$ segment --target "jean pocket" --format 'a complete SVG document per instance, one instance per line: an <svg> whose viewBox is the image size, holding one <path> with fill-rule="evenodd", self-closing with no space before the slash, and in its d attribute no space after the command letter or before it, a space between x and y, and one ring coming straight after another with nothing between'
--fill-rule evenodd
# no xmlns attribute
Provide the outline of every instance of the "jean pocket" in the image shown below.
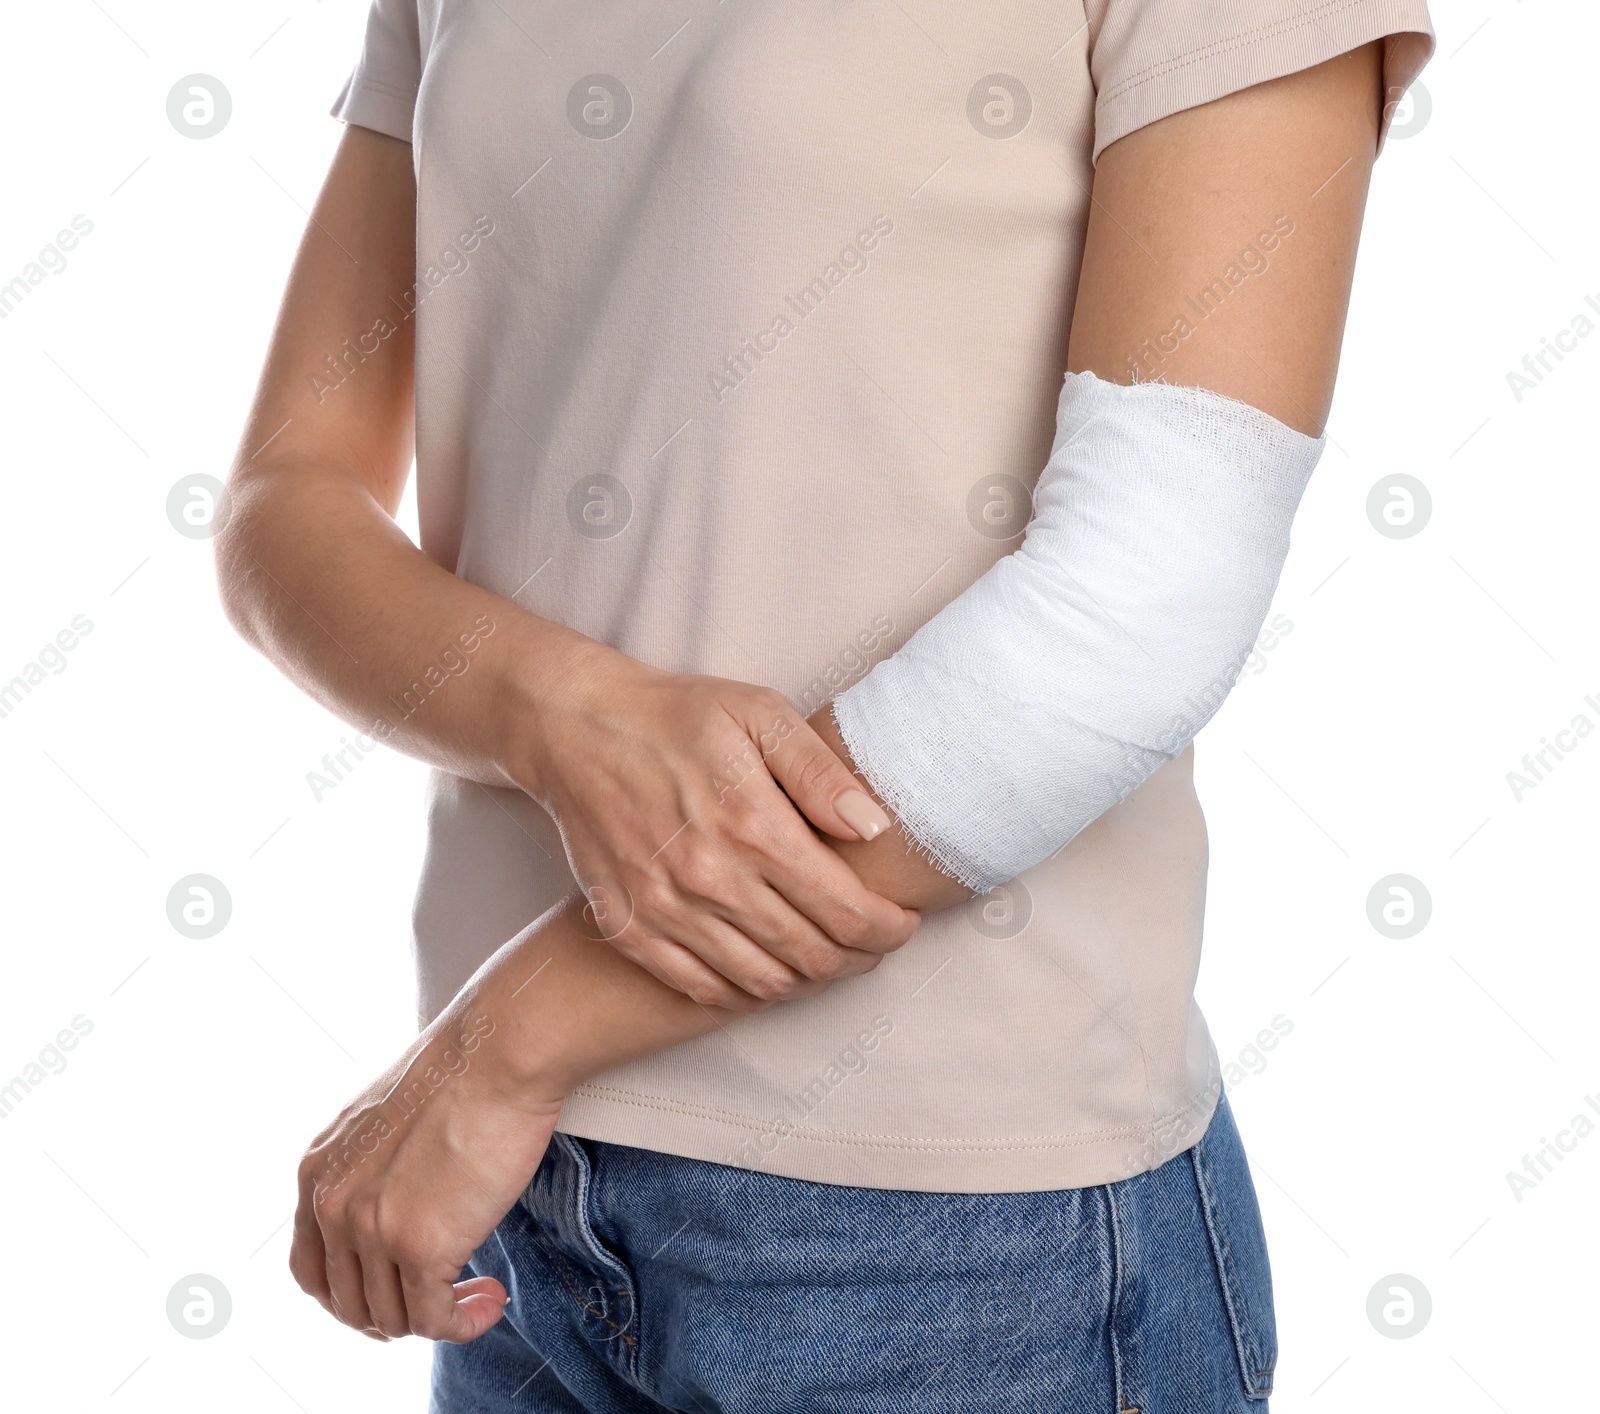
<svg viewBox="0 0 1600 1414"><path fill-rule="evenodd" d="M1261 1215L1246 1156L1225 1097L1221 1097L1204 1139L1189 1150L1202 1200L1212 1255L1223 1294L1245 1391L1250 1400L1264 1399L1271 1393L1277 1356L1277 1341L1270 1268Z"/></svg>
<svg viewBox="0 0 1600 1414"><path fill-rule="evenodd" d="M559 1281L571 1297L588 1340L629 1378L636 1374L638 1353L638 1294L634 1274L624 1253L606 1242L598 1230L604 1218L597 1210L595 1191L595 1157L589 1141L557 1132L552 1139L553 1162L544 1190L530 1193L529 1206L535 1217L535 1239Z"/></svg>

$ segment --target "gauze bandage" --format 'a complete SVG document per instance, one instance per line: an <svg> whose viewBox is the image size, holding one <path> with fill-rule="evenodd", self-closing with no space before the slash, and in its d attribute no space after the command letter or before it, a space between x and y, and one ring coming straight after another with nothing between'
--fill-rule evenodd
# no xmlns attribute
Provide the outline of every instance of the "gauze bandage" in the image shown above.
<svg viewBox="0 0 1600 1414"><path fill-rule="evenodd" d="M1248 405L1208 391L1153 383L1124 386L1069 372L1059 399L1055 443L1034 494L1034 516L1021 543L834 702L835 719L858 768L937 867L979 893L1046 859L1190 743L1234 684L1265 620L1288 549L1292 517L1324 445Z"/></svg>

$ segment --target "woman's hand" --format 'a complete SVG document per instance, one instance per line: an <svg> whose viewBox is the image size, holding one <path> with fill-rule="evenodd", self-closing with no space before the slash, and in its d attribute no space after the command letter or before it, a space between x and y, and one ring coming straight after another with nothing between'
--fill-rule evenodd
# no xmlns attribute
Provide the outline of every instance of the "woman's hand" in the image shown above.
<svg viewBox="0 0 1600 1414"><path fill-rule="evenodd" d="M541 1086L523 1074L513 1080L505 1046L497 1044L495 1016L468 1003L448 1009L390 1069L356 1098L318 1135L299 1166L299 1194L289 1266L298 1284L341 1321L380 1341L412 1334L460 1344L475 1339L499 1321L508 1293L492 1277L456 1282L463 1266L529 1184L552 1135L562 1099L557 1086Z"/></svg>
<svg viewBox="0 0 1600 1414"><path fill-rule="evenodd" d="M475 1339L499 1321L508 1293L494 1279L455 1279L532 1180L549 1142L565 1096L590 1076L705 1034L738 1018L735 1013L698 1004L645 972L612 948L585 935L585 899L576 893L556 905L488 959L439 1018L314 1140L299 1167L299 1197L289 1266L299 1285L340 1320L379 1340L411 1334L459 1343Z"/></svg>
<svg viewBox="0 0 1600 1414"><path fill-rule="evenodd" d="M766 1002L810 994L831 980L867 971L910 938L921 917L869 890L810 827L843 841L865 841L889 830L889 819L806 721L774 690L722 679L662 673L599 644L576 649L564 671L546 677L536 705L511 730L521 738L505 773L545 807L559 825L570 865L591 901L594 931L649 973L701 1003L748 1011Z"/></svg>

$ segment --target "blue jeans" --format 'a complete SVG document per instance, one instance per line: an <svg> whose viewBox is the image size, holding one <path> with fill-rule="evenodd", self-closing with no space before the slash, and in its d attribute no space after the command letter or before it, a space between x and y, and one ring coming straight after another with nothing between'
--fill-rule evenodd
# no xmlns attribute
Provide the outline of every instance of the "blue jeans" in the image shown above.
<svg viewBox="0 0 1600 1414"><path fill-rule="evenodd" d="M1200 1144L1148 1172L1103 1187L1011 1194L938 1194L816 1184L558 1134L529 1188L463 1273L498 1277L511 1294L503 1320L474 1344L435 1348L433 1414L646 1414L664 1410L727 1414L1123 1414L1264 1412L1277 1353L1270 1276L1259 1212L1241 1141L1224 1098Z"/></svg>

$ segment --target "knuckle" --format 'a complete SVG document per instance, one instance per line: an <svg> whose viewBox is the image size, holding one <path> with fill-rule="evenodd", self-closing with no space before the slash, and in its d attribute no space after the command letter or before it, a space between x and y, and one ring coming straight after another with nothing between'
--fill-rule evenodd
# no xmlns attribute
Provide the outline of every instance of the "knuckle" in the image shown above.
<svg viewBox="0 0 1600 1414"><path fill-rule="evenodd" d="M423 1235L413 1232L401 1232L393 1235L386 1244L390 1256L398 1267L408 1270L418 1270L426 1266L431 1255L430 1245Z"/></svg>
<svg viewBox="0 0 1600 1414"><path fill-rule="evenodd" d="M315 1215L317 1223L325 1231L346 1227L350 1218L350 1204L348 1194L339 1183L322 1182L317 1186L315 1202Z"/></svg>
<svg viewBox="0 0 1600 1414"><path fill-rule="evenodd" d="M696 976L678 983L679 988L693 1001L706 1006L718 1006L735 1008L736 990L726 984Z"/></svg>
<svg viewBox="0 0 1600 1414"><path fill-rule="evenodd" d="M380 1225L375 1206L369 1203L350 1205L345 1214L346 1226L359 1245L366 1246L376 1245L381 1239Z"/></svg>
<svg viewBox="0 0 1600 1414"><path fill-rule="evenodd" d="M716 887L724 875L724 871L714 851L703 844L697 842L686 849L674 865L673 872L680 888L699 896L708 896Z"/></svg>
<svg viewBox="0 0 1600 1414"><path fill-rule="evenodd" d="M851 954L849 963L846 970L846 975L861 975L873 971L883 963L885 955L872 952L857 952Z"/></svg>
<svg viewBox="0 0 1600 1414"><path fill-rule="evenodd" d="M770 686L760 685L754 689L753 700L755 704L766 716L787 718L792 709L786 697L780 692Z"/></svg>
<svg viewBox="0 0 1600 1414"><path fill-rule="evenodd" d="M702 1004L719 1006L725 1009L744 1014L750 1014L761 1010L771 1003L766 1000L740 987L728 984L711 989L712 998Z"/></svg>
<svg viewBox="0 0 1600 1414"><path fill-rule="evenodd" d="M773 1002L789 999L803 980L799 975L786 970L781 972L776 969L760 969L744 980L743 985L746 991L760 1001Z"/></svg>
<svg viewBox="0 0 1600 1414"><path fill-rule="evenodd" d="M803 968L805 975L815 981L832 981L847 975L851 968L851 959L844 949L835 947L819 949L807 957Z"/></svg>
<svg viewBox="0 0 1600 1414"><path fill-rule="evenodd" d="M738 810L729 823L728 832L736 841L748 848L765 855L777 856L785 846L784 833L768 810L745 807Z"/></svg>
<svg viewBox="0 0 1600 1414"><path fill-rule="evenodd" d="M370 1228L367 1234L386 1251L397 1258L417 1239L416 1225L407 1221L404 1216L380 1204L375 1206L369 1218Z"/></svg>
<svg viewBox="0 0 1600 1414"><path fill-rule="evenodd" d="M659 930L663 920L669 919L677 913L679 902L677 890L667 878L656 876L640 886L635 895L636 903L635 921L640 927L625 930L618 937L619 946L625 939L637 946L640 934L650 934Z"/></svg>
<svg viewBox="0 0 1600 1414"><path fill-rule="evenodd" d="M795 766L795 777L798 789L808 793L823 793L832 780L837 765L837 761L819 751L808 751Z"/></svg>
<svg viewBox="0 0 1600 1414"><path fill-rule="evenodd" d="M831 933L842 946L858 949L869 949L880 943L878 930L863 910L845 904L836 913L832 921Z"/></svg>

